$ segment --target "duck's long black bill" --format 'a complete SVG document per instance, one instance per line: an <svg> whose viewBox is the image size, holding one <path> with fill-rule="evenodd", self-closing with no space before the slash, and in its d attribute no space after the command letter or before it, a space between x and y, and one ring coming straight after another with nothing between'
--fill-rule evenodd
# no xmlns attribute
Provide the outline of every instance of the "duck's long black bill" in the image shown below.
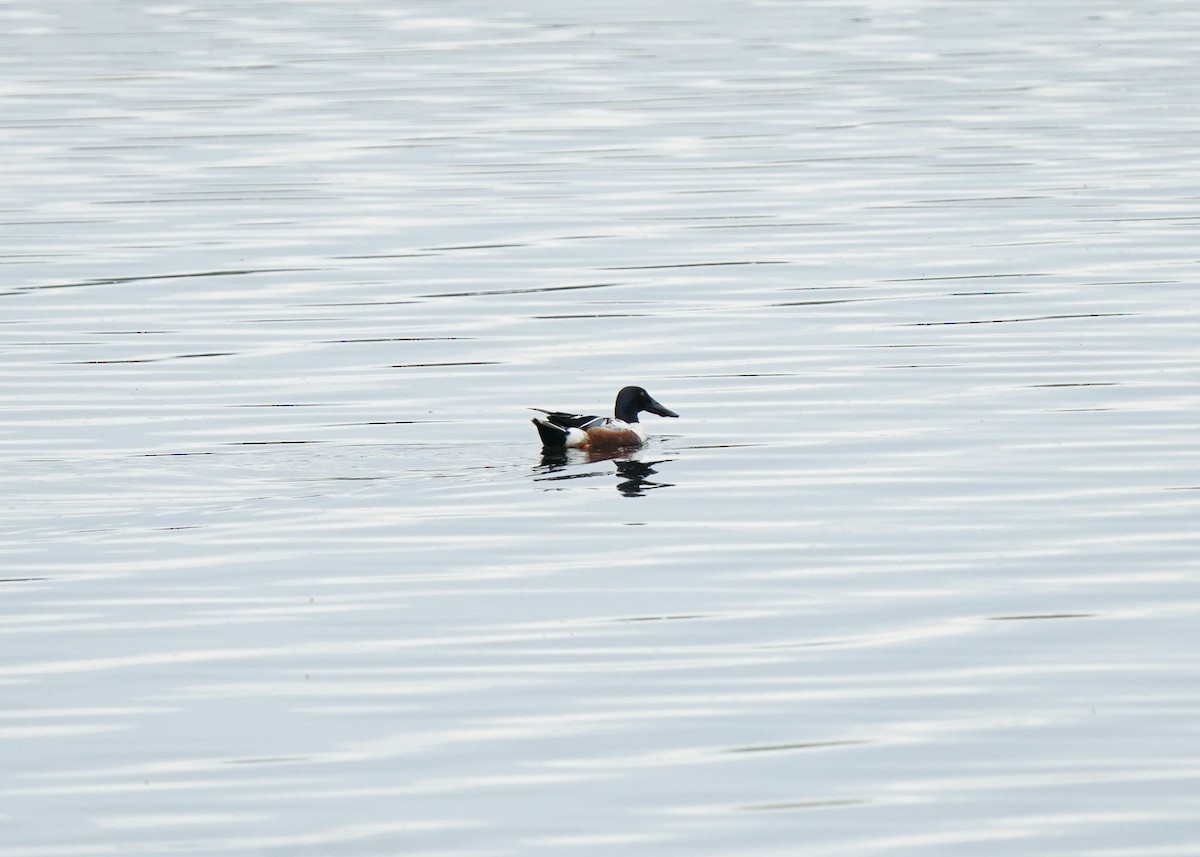
<svg viewBox="0 0 1200 857"><path fill-rule="evenodd" d="M664 417L679 417L677 413L665 407L650 397L648 403L643 406L645 411Z"/></svg>

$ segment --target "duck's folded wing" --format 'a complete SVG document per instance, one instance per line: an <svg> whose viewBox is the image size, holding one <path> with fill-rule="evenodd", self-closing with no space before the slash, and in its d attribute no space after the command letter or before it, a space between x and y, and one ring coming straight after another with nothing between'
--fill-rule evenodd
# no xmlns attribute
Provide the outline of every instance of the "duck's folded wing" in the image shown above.
<svg viewBox="0 0 1200 857"><path fill-rule="evenodd" d="M548 421L553 424L566 428L572 427L586 429L600 426L607 422L608 418L589 415L570 414L563 412L556 412L538 408L530 408L533 410L545 414Z"/></svg>

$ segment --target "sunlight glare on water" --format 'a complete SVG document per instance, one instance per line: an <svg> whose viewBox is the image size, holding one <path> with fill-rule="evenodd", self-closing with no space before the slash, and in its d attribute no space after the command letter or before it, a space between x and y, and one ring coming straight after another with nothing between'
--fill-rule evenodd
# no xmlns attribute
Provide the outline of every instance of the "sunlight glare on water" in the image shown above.
<svg viewBox="0 0 1200 857"><path fill-rule="evenodd" d="M142 853L515 855L577 853L727 855L1200 854L1197 633L1197 267L1200 14L1187 3L1010 3L392 4L199 1L187 4L8 4L0 16L0 544L0 857ZM606 414L622 385L642 384L680 419L643 416L652 441L634 452L542 454L527 406Z"/></svg>

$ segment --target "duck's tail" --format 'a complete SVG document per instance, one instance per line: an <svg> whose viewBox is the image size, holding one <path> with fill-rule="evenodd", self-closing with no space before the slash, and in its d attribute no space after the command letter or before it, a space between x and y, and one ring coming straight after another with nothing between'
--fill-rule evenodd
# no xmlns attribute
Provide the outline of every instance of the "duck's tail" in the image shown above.
<svg viewBox="0 0 1200 857"><path fill-rule="evenodd" d="M550 422L544 419L535 417L531 420L537 429L544 447L553 448L565 448L568 444L570 429Z"/></svg>

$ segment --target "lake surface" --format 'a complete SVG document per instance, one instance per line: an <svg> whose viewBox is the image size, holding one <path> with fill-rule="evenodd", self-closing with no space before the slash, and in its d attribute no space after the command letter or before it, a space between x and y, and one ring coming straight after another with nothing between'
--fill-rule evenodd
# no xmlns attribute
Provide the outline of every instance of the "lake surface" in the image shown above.
<svg viewBox="0 0 1200 857"><path fill-rule="evenodd" d="M1196 451L1200 395L1200 12L1192 2L870 2L531 3L233 2L63 4L42 1L0 6L0 808L0 857L136 854L423 855L1187 855L1200 854L1200 454ZM603 412L624 384L641 383L681 419L644 418L654 440L632 455L542 457L526 406Z"/></svg>

